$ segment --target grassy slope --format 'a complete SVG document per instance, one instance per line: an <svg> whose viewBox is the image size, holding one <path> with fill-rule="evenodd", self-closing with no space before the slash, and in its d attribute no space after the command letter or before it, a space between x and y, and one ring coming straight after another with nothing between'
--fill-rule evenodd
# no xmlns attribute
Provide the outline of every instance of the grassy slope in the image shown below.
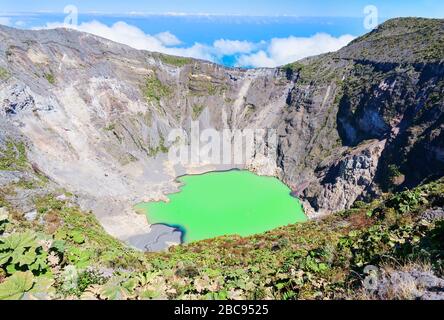
<svg viewBox="0 0 444 320"><path fill-rule="evenodd" d="M375 30L363 36L356 39L345 48L340 50L341 56L354 59L397 63L416 62L421 63L442 61L444 56L444 43L443 39L444 31L444 20L440 19L406 18L400 18L398 19L392 19L382 24Z"/></svg>

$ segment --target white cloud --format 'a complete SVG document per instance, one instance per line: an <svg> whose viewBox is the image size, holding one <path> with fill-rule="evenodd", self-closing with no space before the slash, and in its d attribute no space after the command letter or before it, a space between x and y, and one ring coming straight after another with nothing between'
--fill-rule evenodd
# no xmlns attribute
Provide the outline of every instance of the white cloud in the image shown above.
<svg viewBox="0 0 444 320"><path fill-rule="evenodd" d="M249 67L274 67L277 65L275 61L271 58L268 55L265 51L262 50L255 53L248 55L244 55L240 56L237 60L237 64L238 66Z"/></svg>
<svg viewBox="0 0 444 320"><path fill-rule="evenodd" d="M247 55L242 55L238 60L238 66L255 67L274 67L296 61L306 57L312 56L328 52L333 52L345 46L355 38L350 35L344 35L337 38L325 33L318 33L311 37L299 37L277 38L272 39L266 50Z"/></svg>
<svg viewBox="0 0 444 320"><path fill-rule="evenodd" d="M207 46L197 43L190 47L186 48L178 48L173 46L181 45L181 41L174 35L169 32L164 32L154 35L147 34L140 29L125 22L121 21L109 26L97 21L93 21L83 23L79 25L73 25L61 23L49 23L44 27L37 29L69 28L84 32L90 33L104 38L130 46L136 49L158 52L175 55L190 57L215 61L215 57L211 53L211 48Z"/></svg>
<svg viewBox="0 0 444 320"><path fill-rule="evenodd" d="M255 47L256 46L252 43L247 41L231 40L219 39L221 40L218 40L213 43L213 47L216 49L219 54L224 55L232 55L240 53L249 53L253 51Z"/></svg>
<svg viewBox="0 0 444 320"><path fill-rule="evenodd" d="M21 20L16 21L14 24L16 25L14 26L20 27L24 27L26 24L26 22Z"/></svg>
<svg viewBox="0 0 444 320"><path fill-rule="evenodd" d="M235 65L246 67L273 67L296 61L306 57L337 50L350 42L354 37L350 35L344 35L338 38L322 33L306 38L301 37L275 38L270 41L262 41L258 43L254 43L247 41L220 39L209 45L199 43L186 47L176 47L183 43L173 34L168 31L153 35L148 34L137 27L121 21L109 26L97 21L83 23L77 26L60 23L49 23L43 28L47 29L63 27L67 27L99 36L117 42L122 43L137 49L159 52L173 55L197 58L216 62L220 62L225 56L237 56Z"/></svg>
<svg viewBox="0 0 444 320"><path fill-rule="evenodd" d="M168 31L167 32L163 32L156 35L155 37L161 41L163 45L168 46L176 46L182 44L182 42L173 34Z"/></svg>
<svg viewBox="0 0 444 320"><path fill-rule="evenodd" d="M51 29L56 28L65 28L63 27L71 28L76 30L93 34L113 41L125 44L137 49L155 51L161 50L164 46L161 40L156 37L144 33L143 31L136 27L123 22L117 22L111 26L106 25L97 21L93 21L89 22L86 22L79 25L73 25L61 23L48 23L45 28Z"/></svg>

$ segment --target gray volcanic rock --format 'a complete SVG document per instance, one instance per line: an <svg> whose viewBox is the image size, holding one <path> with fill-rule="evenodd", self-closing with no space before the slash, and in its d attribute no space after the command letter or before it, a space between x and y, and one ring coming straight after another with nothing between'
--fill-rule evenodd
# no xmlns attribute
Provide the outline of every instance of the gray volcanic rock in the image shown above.
<svg viewBox="0 0 444 320"><path fill-rule="evenodd" d="M310 58L280 68L248 70L224 67L204 61L173 57L133 49L92 35L64 29L32 31L0 27L0 128L0 146L12 139L26 142L29 161L50 179L54 186L60 186L76 194L82 208L93 211L109 233L140 248L146 247L160 234L170 233L164 243L177 243L177 231L173 228L158 230L147 224L145 216L137 214L132 207L137 203L150 200L167 200L167 194L178 190L177 176L186 173L197 173L228 168L212 165L178 167L169 163L166 153L171 145L167 138L172 129L181 128L189 132L192 120L198 121L201 129L276 129L278 134L277 162L264 161L256 152L242 167L262 174L275 175L291 187L302 200L307 214L314 217L351 207L354 201L373 197L382 190L415 185L426 179L444 175L443 111L444 107L444 20L410 19L391 20L337 52ZM394 187L390 182L395 175L403 175L402 183Z"/></svg>
<svg viewBox="0 0 444 320"><path fill-rule="evenodd" d="M381 300L393 299L393 297L402 297L402 299L423 300L444 300L444 280L438 277L430 271L410 270L412 271L394 271L388 274L384 274L382 278L378 280L377 287L374 293Z"/></svg>
<svg viewBox="0 0 444 320"><path fill-rule="evenodd" d="M364 194L369 194L372 190L374 177L377 170L378 162L385 145L385 141L371 141L346 152L341 159L333 163L329 162L323 164L318 168L322 168L318 176L321 180L318 187L307 188L303 193L303 199L306 199L309 203L305 208L313 208L315 211L311 213L316 216L316 212L324 211L333 212L340 208L349 208L353 205L354 201Z"/></svg>
<svg viewBox="0 0 444 320"><path fill-rule="evenodd" d="M435 209L430 209L424 212L421 218L430 222L432 222L438 220L443 220L444 218L444 208L433 208Z"/></svg>
<svg viewBox="0 0 444 320"><path fill-rule="evenodd" d="M166 250L171 244L177 244L182 242L182 232L178 230L171 231L171 227L164 225L159 224L155 224L151 226L151 232L147 234L138 235L132 237L127 240L130 245L141 250L153 252Z"/></svg>

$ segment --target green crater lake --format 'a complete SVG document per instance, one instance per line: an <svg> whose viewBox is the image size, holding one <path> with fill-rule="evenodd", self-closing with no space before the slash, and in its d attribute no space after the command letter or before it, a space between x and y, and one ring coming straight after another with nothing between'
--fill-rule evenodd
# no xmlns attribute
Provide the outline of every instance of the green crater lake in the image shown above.
<svg viewBox="0 0 444 320"><path fill-rule="evenodd" d="M183 184L180 192L169 195L170 202L152 202L139 204L135 208L144 210L150 224L163 224L179 228L184 234L182 239L185 243L227 235L235 235L246 236L263 232L285 225L306 221L301 204L298 200L290 195L291 190L284 184L276 178L259 176L247 171L240 171L235 170L224 172L212 172L207 174L183 176L178 180Z"/></svg>

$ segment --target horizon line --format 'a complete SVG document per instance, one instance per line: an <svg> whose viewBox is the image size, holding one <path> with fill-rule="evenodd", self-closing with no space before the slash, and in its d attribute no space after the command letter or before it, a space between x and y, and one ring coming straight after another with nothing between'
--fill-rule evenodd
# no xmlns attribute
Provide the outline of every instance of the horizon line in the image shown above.
<svg viewBox="0 0 444 320"><path fill-rule="evenodd" d="M160 13L153 12L131 11L122 13L99 11L79 11L79 15L113 16L116 17L145 17L154 16L177 17L238 17L261 18L335 18L342 19L346 18L355 19L363 18L365 15L357 15L353 16L347 15L342 16L322 15L308 15L286 14L258 14L224 13L214 13L198 12L194 13L180 12L158 12ZM6 12L0 12L0 16L4 17L7 16L18 16L35 15L33 16L42 15L66 15L64 11L38 10L40 11ZM441 18L431 18L431 17L400 15L402 16L390 17L379 17L382 19L387 19L407 17L438 19L443 19Z"/></svg>

